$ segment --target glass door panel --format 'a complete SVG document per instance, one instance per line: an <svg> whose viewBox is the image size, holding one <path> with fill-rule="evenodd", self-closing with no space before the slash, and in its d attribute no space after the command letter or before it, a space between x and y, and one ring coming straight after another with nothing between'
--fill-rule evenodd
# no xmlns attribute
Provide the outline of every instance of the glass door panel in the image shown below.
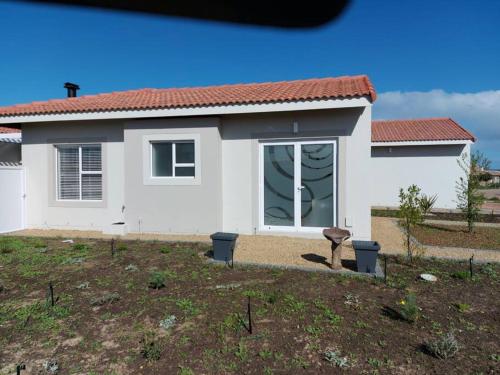
<svg viewBox="0 0 500 375"><path fill-rule="evenodd" d="M300 160L301 184L298 188L301 190L301 227L331 227L334 222L334 194L333 190L334 182L334 148L332 143L320 143L316 144L301 144Z"/></svg>
<svg viewBox="0 0 500 375"><path fill-rule="evenodd" d="M263 151L264 175L264 208L264 225L269 226L295 226L295 191L294 170L295 166L294 149L294 144L288 145L264 145Z"/></svg>

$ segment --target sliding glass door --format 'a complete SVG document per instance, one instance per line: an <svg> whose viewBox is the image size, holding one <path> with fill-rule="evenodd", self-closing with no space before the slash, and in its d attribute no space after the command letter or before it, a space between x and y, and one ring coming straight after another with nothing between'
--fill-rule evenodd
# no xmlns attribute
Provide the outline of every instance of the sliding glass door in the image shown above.
<svg viewBox="0 0 500 375"><path fill-rule="evenodd" d="M266 230L313 231L335 225L335 213L336 205L335 196L336 168L336 141L304 141L297 142L262 143L260 152L261 158L261 174L260 209L261 229Z"/></svg>

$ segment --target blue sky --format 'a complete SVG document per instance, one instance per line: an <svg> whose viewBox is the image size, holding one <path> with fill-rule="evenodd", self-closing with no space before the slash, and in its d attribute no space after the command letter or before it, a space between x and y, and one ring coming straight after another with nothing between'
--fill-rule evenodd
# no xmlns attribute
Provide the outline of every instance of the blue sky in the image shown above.
<svg viewBox="0 0 500 375"><path fill-rule="evenodd" d="M374 105L374 118L451 116L475 133L480 139L476 148L486 153L496 167L500 168L500 51L500 1L429 1L425 6L418 2L354 0L341 18L335 22L317 29L293 31L126 13L9 2L0 2L0 33L1 37L0 72L0 105L5 105L64 97L63 83L67 81L77 82L81 87L80 95L148 87L166 87L283 80L368 73L381 97Z"/></svg>

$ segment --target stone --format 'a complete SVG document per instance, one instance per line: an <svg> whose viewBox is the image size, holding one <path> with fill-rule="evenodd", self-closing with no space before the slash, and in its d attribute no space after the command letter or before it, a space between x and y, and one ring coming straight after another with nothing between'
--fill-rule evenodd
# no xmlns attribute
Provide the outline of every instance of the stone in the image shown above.
<svg viewBox="0 0 500 375"><path fill-rule="evenodd" d="M420 275L420 278L423 280L431 282L435 282L437 281L437 277L431 274L427 274L425 273Z"/></svg>

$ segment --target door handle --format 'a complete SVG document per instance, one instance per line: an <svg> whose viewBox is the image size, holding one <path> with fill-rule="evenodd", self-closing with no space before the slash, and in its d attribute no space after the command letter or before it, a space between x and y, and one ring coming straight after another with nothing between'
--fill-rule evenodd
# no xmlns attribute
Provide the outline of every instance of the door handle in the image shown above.
<svg viewBox="0 0 500 375"><path fill-rule="evenodd" d="M306 188L304 187L306 186L300 186L296 188L298 189L297 190L301 191Z"/></svg>

